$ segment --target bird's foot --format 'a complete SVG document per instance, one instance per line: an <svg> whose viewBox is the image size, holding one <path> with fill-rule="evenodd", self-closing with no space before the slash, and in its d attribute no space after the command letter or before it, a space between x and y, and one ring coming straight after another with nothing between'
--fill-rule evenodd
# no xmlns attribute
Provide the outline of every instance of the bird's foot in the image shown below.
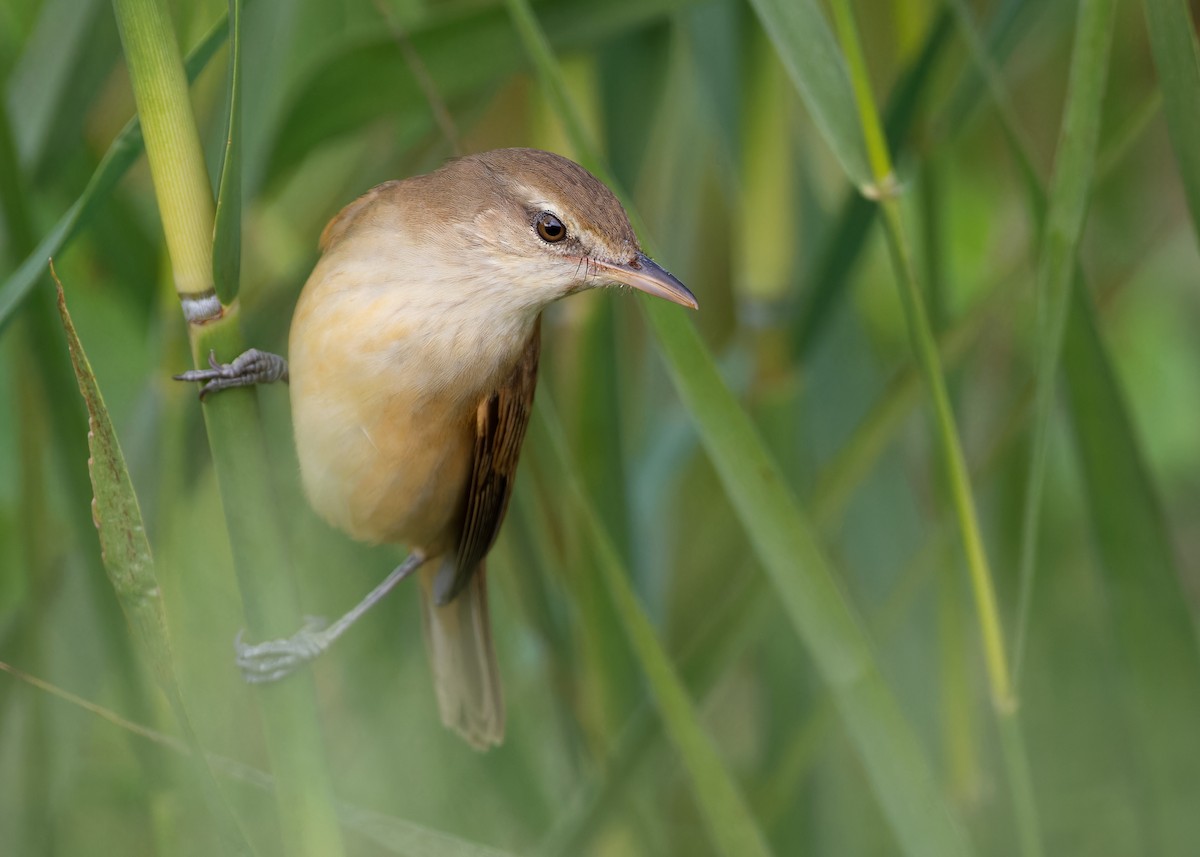
<svg viewBox="0 0 1200 857"><path fill-rule="evenodd" d="M337 635L330 633L323 618L309 616L300 630L290 637L251 644L243 642L243 632L239 632L235 640L236 662L245 681L252 684L270 683L285 677L304 664L316 658L330 646Z"/></svg>
<svg viewBox="0 0 1200 857"><path fill-rule="evenodd" d="M204 382L199 394L201 399L210 393L230 388L282 381L287 382L289 377L287 361L282 356L252 348L242 353L230 363L219 363L214 352L209 353L209 369L194 369L174 376L174 380Z"/></svg>

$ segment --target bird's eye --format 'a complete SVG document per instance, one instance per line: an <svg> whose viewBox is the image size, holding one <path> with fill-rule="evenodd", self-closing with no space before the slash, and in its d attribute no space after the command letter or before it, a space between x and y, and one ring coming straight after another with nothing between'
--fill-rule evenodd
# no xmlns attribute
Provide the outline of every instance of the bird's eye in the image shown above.
<svg viewBox="0 0 1200 857"><path fill-rule="evenodd" d="M535 221L535 228L540 238L549 243L556 243L562 241L566 236L567 232L565 226L559 218L550 212L542 212Z"/></svg>

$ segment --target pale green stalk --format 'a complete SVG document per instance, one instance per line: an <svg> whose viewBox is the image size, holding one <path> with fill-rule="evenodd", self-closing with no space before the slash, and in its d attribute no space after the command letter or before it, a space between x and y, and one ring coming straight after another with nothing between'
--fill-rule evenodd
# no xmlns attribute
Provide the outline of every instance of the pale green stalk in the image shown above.
<svg viewBox="0 0 1200 857"><path fill-rule="evenodd" d="M90 178L83 192L14 271L0 283L0 334L44 274L46 260L57 256L90 221L143 150L144 143L139 119L134 115L114 139ZM228 18L223 16L187 55L186 70L189 81L195 79L225 40L228 28ZM0 194L7 201L8 194Z"/></svg>
<svg viewBox="0 0 1200 857"><path fill-rule="evenodd" d="M994 705L1001 713L1013 709L1015 705L992 576L983 542L962 448L946 385L936 342L929 323L905 233L890 156L880 125L853 16L846 0L833 2L834 19L848 63L875 183L863 189L865 195L879 200L889 251L898 280L912 347L931 395L947 476L971 575Z"/></svg>
<svg viewBox="0 0 1200 857"><path fill-rule="evenodd" d="M179 295L184 304L213 294L212 246L214 230L214 204L189 98L187 80L171 24L162 0L113 0ZM255 392L243 388L209 398L204 413L251 638L289 634L301 621L270 476ZM268 750L279 785L277 796L284 847L286 854L337 857L343 848L324 762L310 676L303 673L261 691ZM233 305L189 325L194 361L201 366L211 348L225 360L245 349Z"/></svg>
<svg viewBox="0 0 1200 857"><path fill-rule="evenodd" d="M582 482L568 452L558 419L547 396L542 394L537 412L536 432L544 442L538 446L552 450L554 463L587 535L600 572L628 640L646 676L667 732L692 780L693 789L715 846L728 857L767 857L771 852L732 776L728 773L709 735L703 730L695 707L679 675L667 655L630 584L615 545L582 488Z"/></svg>
<svg viewBox="0 0 1200 857"><path fill-rule="evenodd" d="M1193 227L1200 239L1200 108L1200 44L1197 39L1195 18L1186 0L1142 0L1149 38L1163 98L1166 123L1180 174L1182 188L1190 210Z"/></svg>
<svg viewBox="0 0 1200 857"><path fill-rule="evenodd" d="M992 700L999 723L1022 854L1030 857L1041 854L1040 832L1028 763L1016 710L1017 706L993 579L984 545L963 451L936 344L915 273L901 213L891 159L876 110L856 23L848 0L836 0L831 4L836 30L846 56L874 181L863 193L879 200L889 252L899 285L911 342L930 394L941 447L942 458L970 574Z"/></svg>
<svg viewBox="0 0 1200 857"><path fill-rule="evenodd" d="M931 767L920 744L883 679L860 618L845 594L812 528L763 443L753 422L719 375L714 360L691 323L675 307L649 299L642 303L670 375L693 420L725 491L779 595L780 601L832 692L847 732L857 749L875 793L901 847L911 855L954 855L970 853L972 847L935 784ZM566 91L555 58L526 0L509 0L510 13L547 92L582 159L621 196L602 164ZM639 220L627 203L635 228Z"/></svg>
<svg viewBox="0 0 1200 857"><path fill-rule="evenodd" d="M203 294L212 289L211 243L213 234L214 204L178 46L164 8L155 0L113 0L128 69L142 123L142 130L178 295L182 297Z"/></svg>
<svg viewBox="0 0 1200 857"><path fill-rule="evenodd" d="M1086 215L1097 155L1102 106L1115 13L1115 0L1094 0L1080 4L1065 108L1046 211L1036 283L1038 342L1033 440L1023 515L1021 541L1020 592L1018 610L1018 644L1014 658L1019 668L1022 658L1035 575L1042 493L1049 459L1050 429L1059 363L1078 248Z"/></svg>
<svg viewBox="0 0 1200 857"><path fill-rule="evenodd" d="M357 804L337 800L335 807L338 815L347 828L378 845L383 851L409 857L512 857L511 852L479 844L400 818L378 812ZM184 757L194 754L194 748L184 741L122 716L114 711L0 661L0 670L55 698L85 711L116 727L153 745ZM212 752L206 752L206 762L212 769L231 781L242 783L267 792L278 789L277 779L269 773L235 759Z"/></svg>

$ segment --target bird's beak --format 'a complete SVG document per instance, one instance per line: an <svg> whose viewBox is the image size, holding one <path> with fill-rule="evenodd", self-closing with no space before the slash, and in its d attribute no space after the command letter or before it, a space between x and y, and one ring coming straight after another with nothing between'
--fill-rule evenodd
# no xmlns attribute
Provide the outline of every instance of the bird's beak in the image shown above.
<svg viewBox="0 0 1200 857"><path fill-rule="evenodd" d="M698 309L698 302L689 289L675 277L643 253L638 253L633 260L627 263L612 263L593 258L591 262L605 275L614 281L627 285L651 295L662 298L692 309Z"/></svg>

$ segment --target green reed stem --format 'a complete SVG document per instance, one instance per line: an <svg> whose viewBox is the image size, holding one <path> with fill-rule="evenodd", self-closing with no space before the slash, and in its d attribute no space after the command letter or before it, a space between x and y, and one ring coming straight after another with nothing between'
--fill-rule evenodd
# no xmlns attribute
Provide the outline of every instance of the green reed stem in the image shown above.
<svg viewBox="0 0 1200 857"><path fill-rule="evenodd" d="M174 33L163 0L113 0L179 295L186 302L213 295L212 253L214 202L188 94L187 80ZM234 390L209 398L203 409L250 634L255 637L289 634L301 621L268 467L265 441L258 415L256 394L250 390ZM303 674L262 689L261 698L269 756L279 783L277 798L284 847L287 854L335 857L344 852L325 765L310 677ZM189 324L194 360L201 366L210 348L226 361L244 349L234 305Z"/></svg>

